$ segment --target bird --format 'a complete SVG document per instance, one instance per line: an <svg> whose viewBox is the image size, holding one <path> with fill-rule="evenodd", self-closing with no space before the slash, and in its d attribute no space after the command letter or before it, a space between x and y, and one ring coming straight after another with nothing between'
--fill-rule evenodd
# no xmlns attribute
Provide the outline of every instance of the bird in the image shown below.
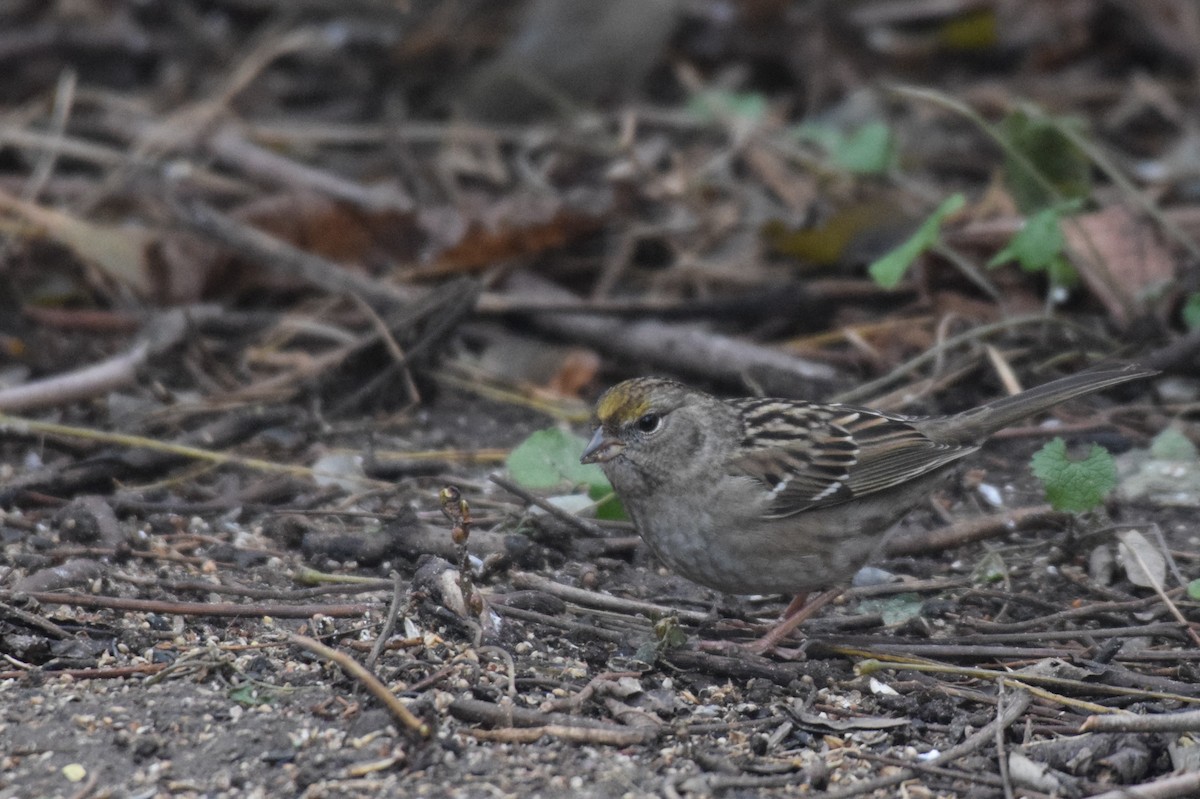
<svg viewBox="0 0 1200 799"><path fill-rule="evenodd" d="M644 542L667 567L692 581L728 594L795 594L781 623L748 649L766 653L841 592L852 576L879 552L892 529L943 480L954 463L978 450L990 434L1068 400L1158 373L1154 370L1130 364L1095 367L962 412L938 416L909 416L863 407L779 398L723 398L663 377L637 377L618 383L598 397L592 420L594 431L579 460L600 465Z"/></svg>

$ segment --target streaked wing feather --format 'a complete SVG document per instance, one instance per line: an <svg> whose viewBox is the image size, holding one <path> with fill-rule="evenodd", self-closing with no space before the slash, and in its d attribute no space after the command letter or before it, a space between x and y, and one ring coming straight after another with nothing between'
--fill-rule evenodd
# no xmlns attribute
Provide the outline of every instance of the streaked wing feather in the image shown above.
<svg viewBox="0 0 1200 799"><path fill-rule="evenodd" d="M978 447L946 444L931 440L913 427L905 417L845 406L816 406L798 400L732 400L748 421L742 444L749 451L732 465L736 471L760 482L773 496L766 515L783 516L840 503L865 494L882 491L938 469Z"/></svg>

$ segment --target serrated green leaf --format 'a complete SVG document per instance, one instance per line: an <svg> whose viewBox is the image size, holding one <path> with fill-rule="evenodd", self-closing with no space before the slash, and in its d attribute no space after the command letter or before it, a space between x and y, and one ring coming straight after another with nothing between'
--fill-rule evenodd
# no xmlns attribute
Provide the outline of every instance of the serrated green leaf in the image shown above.
<svg viewBox="0 0 1200 799"><path fill-rule="evenodd" d="M908 269L920 254L935 245L939 241L940 226L945 217L958 211L965 205L965 197L961 194L954 194L941 203L910 238L884 256L874 262L869 268L869 273L879 286L889 289L897 286Z"/></svg>
<svg viewBox="0 0 1200 799"><path fill-rule="evenodd" d="M1102 447L1094 444L1086 458L1079 460L1068 458L1066 444L1062 438L1055 438L1035 454L1031 461L1031 471L1043 484L1047 500L1057 511L1084 512L1099 505L1116 484L1116 466L1112 456Z"/></svg>
<svg viewBox="0 0 1200 799"><path fill-rule="evenodd" d="M1194 330L1200 328L1200 292L1190 295L1184 304L1181 314L1182 319L1186 327L1190 330Z"/></svg>

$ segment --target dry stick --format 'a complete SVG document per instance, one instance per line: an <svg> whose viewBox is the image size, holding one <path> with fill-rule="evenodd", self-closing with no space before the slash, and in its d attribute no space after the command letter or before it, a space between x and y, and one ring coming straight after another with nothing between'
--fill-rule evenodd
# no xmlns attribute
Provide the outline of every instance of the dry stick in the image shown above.
<svg viewBox="0 0 1200 799"><path fill-rule="evenodd" d="M360 273L298 248L283 240L240 222L202 202L172 198L172 207L178 218L195 231L218 241L252 260L261 262L276 273L332 293L357 294L378 308L391 309L408 305L414 298L414 294L364 276Z"/></svg>
<svg viewBox="0 0 1200 799"><path fill-rule="evenodd" d="M602 538L605 534L603 530L590 521L579 517L522 488L511 481L492 473L488 479L507 491L540 508L556 518L579 530L588 536Z"/></svg>
<svg viewBox="0 0 1200 799"><path fill-rule="evenodd" d="M151 349L146 341L140 341L127 351L95 364L62 374L0 390L0 411L10 411L62 405L71 402L103 395L117 388L135 383L137 370L146 362Z"/></svg>
<svg viewBox="0 0 1200 799"><path fill-rule="evenodd" d="M1071 699L1053 693L1038 686L1049 686L1062 689L1069 689L1082 694L1090 693L1134 698L1174 701L1185 704L1200 704L1200 698L1172 692L1142 689L1088 682L1024 670L1016 672L1004 672L988 669L952 666L940 663L915 661L905 655L874 657L883 654L838 647L834 649L840 653L865 658L856 668L861 675L868 676L879 670L906 670L939 674L944 674L995 681L1017 688L1039 692L1041 696L1064 705L1086 708L1097 714L1121 712L1116 709Z"/></svg>
<svg viewBox="0 0 1200 799"><path fill-rule="evenodd" d="M77 84L77 74L74 69L68 68L60 74L54 97L53 110L46 134L46 145L36 162L34 168L22 193L22 200L29 202L35 201L52 174L60 156L59 151L75 96Z"/></svg>
<svg viewBox="0 0 1200 799"><path fill-rule="evenodd" d="M371 672L352 658L309 637L288 632L287 637L288 641L304 649L341 667L348 675L362 683L367 690L384 704L387 709L403 724L423 737L428 737L431 733L429 726L418 718Z"/></svg>
<svg viewBox="0 0 1200 799"><path fill-rule="evenodd" d="M1020 528L1024 525L1039 522L1057 522L1067 518L1067 514L1055 512L1047 505L1043 505L1012 510L973 519L965 519L948 526L924 533L890 538L885 545L886 554L893 557L943 551L964 544L1004 535Z"/></svg>
<svg viewBox="0 0 1200 799"><path fill-rule="evenodd" d="M471 734L482 739L516 742L533 742L546 735L577 743L625 746L648 743L658 737L659 729L628 728L587 718L577 717L559 713L548 713L506 705L500 705L480 700L462 698L453 701L449 707L450 714L462 721L483 723L501 728L493 731L471 730Z"/></svg>
<svg viewBox="0 0 1200 799"><path fill-rule="evenodd" d="M621 632L562 619L535 611L503 605L492 604L491 608L503 617L509 617L531 622L592 638L622 644L627 641L628 636Z"/></svg>
<svg viewBox="0 0 1200 799"><path fill-rule="evenodd" d="M51 637L61 640L69 639L72 635L58 625L49 620L11 605L5 602L0 602L0 617L8 617L16 620L28 626L37 628Z"/></svg>
<svg viewBox="0 0 1200 799"><path fill-rule="evenodd" d="M565 600L588 607L628 614L643 614L653 618L675 616L684 621L695 624L700 624L709 620L710 616L706 613L678 609L653 603L619 597L607 594L569 586L541 576L526 572L517 572L512 575L512 583L515 588L540 590Z"/></svg>
<svg viewBox="0 0 1200 799"><path fill-rule="evenodd" d="M1104 615L1114 616L1117 611L1134 611L1143 609L1160 601L1156 595L1135 600L1122 602L1098 602L1019 622L992 622L979 619L970 619L970 626L977 630L997 632L1017 632L1025 630L1047 628L1063 622ZM989 593L978 591L978 595L989 596Z"/></svg>
<svg viewBox="0 0 1200 799"><path fill-rule="evenodd" d="M176 456L220 464L231 464L268 472L279 472L301 477L328 476L340 476L297 465L246 457L138 436L113 433L99 430L15 417L0 413L0 434L8 432L22 434L54 435L88 440L147 450L162 454ZM355 478L365 484L382 489L394 487L392 483L383 481L374 481L367 478Z"/></svg>
<svg viewBox="0 0 1200 799"><path fill-rule="evenodd" d="M413 199L397 187L384 184L368 186L290 159L247 140L234 124L226 124L208 140L208 148L219 160L237 167L247 174L289 187L314 190L328 196L371 211L385 211L406 212L413 210Z"/></svg>
<svg viewBox="0 0 1200 799"><path fill-rule="evenodd" d="M548 735L572 743L597 745L628 746L646 743L651 737L636 729L624 729L604 730L562 725L547 725L542 727L524 728L505 728L494 730L471 729L466 732L479 740L507 743L533 743Z"/></svg>
<svg viewBox="0 0 1200 799"><path fill-rule="evenodd" d="M75 680L110 679L121 679L132 676L141 675L153 675L166 669L173 664L159 663L109 668L94 668L51 670L38 669L33 672L18 670L0 672L0 680L19 679L36 674L39 681L54 677L68 677Z"/></svg>
<svg viewBox="0 0 1200 799"><path fill-rule="evenodd" d="M392 580L393 594L386 618L373 647L366 661L367 668L372 668L384 650L394 628L398 618L404 594L402 580L400 574L394 570L389 574Z"/></svg>
<svg viewBox="0 0 1200 799"><path fill-rule="evenodd" d="M1148 715L1099 715L1089 716L1079 728L1079 733L1090 732L1191 732L1200 731L1200 710L1190 710L1177 712Z"/></svg>
<svg viewBox="0 0 1200 799"><path fill-rule="evenodd" d="M1200 790L1200 772L1191 772L1179 775L1167 777L1151 782L1135 786L1125 786L1099 794L1095 794L1089 799L1176 799L1176 797L1195 797Z"/></svg>
<svg viewBox="0 0 1200 799"><path fill-rule="evenodd" d="M167 615L211 616L226 617L270 616L278 618L309 618L315 615L343 618L361 616L370 611L373 605L363 604L322 605L316 604L296 605L177 602L133 599L107 596L49 592L27 592L27 595L44 604L56 604L92 608L106 608L125 611L155 613Z"/></svg>
<svg viewBox="0 0 1200 799"><path fill-rule="evenodd" d="M649 362L660 367L728 381L741 381L748 374L781 374L798 381L832 381L836 372L828 365L803 359L772 348L712 333L700 326L671 324L650 320L632 323L621 320L573 314L546 313L534 316L532 320L536 327L563 337L585 343L628 360ZM517 272L508 280L515 292L568 302L574 295L539 277L525 272Z"/></svg>
<svg viewBox="0 0 1200 799"><path fill-rule="evenodd" d="M928 362L935 361L944 356L945 351L960 344L973 342L993 333L1004 332L1023 326L1054 324L1072 329L1084 335L1091 333L1070 321L1038 314L1022 316L974 327L965 332L946 339L934 347L898 366L887 374L835 396L831 401L846 403L860 402L875 396L889 386L900 381Z"/></svg>
<svg viewBox="0 0 1200 799"><path fill-rule="evenodd" d="M1181 637L1182 633L1178 624L1171 622L1163 622L1155 624L1139 624L1116 627L1097 628L1078 630L1041 630L1036 633L1036 637L1041 640L1068 640L1084 636L1096 638L1115 638L1119 637L1136 638L1147 636ZM1015 633L985 633L962 635L957 638L967 643L992 644L1010 642L1021 643L1029 640L1031 636L1023 632Z"/></svg>
<svg viewBox="0 0 1200 799"><path fill-rule="evenodd" d="M994 729L997 758L997 765L1001 778L1005 799L1014 799L1012 784L1006 753L1004 727L996 725ZM996 713L998 718L1004 716L1005 689L1003 684L998 684L997 689Z"/></svg>
<svg viewBox="0 0 1200 799"><path fill-rule="evenodd" d="M1011 702L990 722L958 745L946 751L940 756L930 761L931 765L948 763L973 753L994 740L997 729L1003 730L1013 723L1025 713L1032 702L1032 694L1025 690L1019 690ZM810 794L811 799L846 799L890 787L906 781L916 776L917 772L909 767L896 774L863 781L844 790Z"/></svg>

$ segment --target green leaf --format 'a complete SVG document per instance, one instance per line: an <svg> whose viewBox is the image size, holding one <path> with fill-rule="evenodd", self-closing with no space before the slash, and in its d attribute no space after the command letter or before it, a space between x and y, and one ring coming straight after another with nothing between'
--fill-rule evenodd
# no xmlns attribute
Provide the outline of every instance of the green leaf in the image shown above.
<svg viewBox="0 0 1200 799"><path fill-rule="evenodd" d="M1099 505L1116 484L1116 467L1113 458L1102 446L1093 445L1087 457L1081 460L1073 460L1068 457L1066 445L1062 438L1055 438L1035 454L1031 461L1031 471L1043 484L1047 499L1057 511L1080 512L1089 510Z"/></svg>
<svg viewBox="0 0 1200 799"><path fill-rule="evenodd" d="M269 704L277 698L271 690L262 690L261 687L247 682L229 692L229 698L233 701L246 707L252 707Z"/></svg>
<svg viewBox="0 0 1200 799"><path fill-rule="evenodd" d="M555 427L535 432L510 453L506 465L511 477L523 487L534 490L573 488L585 485L589 497L597 503L595 514L598 519L622 521L628 518L622 505L600 467L594 464L579 464L579 458L587 442L580 437Z"/></svg>
<svg viewBox="0 0 1200 799"><path fill-rule="evenodd" d="M1082 122L1072 118L1047 116L1035 110L1017 110L1007 116L1000 127L1012 151L1005 153L1005 181L1019 208L1026 213L1033 213L1065 199L1085 199L1091 192L1091 166L1087 157L1069 138L1064 129L1082 130Z"/></svg>
<svg viewBox="0 0 1200 799"><path fill-rule="evenodd" d="M598 499L613 490L600 468L593 464L580 464L579 459L587 443L583 438L558 428L548 428L534 433L509 454L506 465L511 477L524 488L539 490L569 486L587 486L591 496Z"/></svg>
<svg viewBox="0 0 1200 799"><path fill-rule="evenodd" d="M1185 326L1190 330L1195 330L1200 328L1200 292L1190 294L1184 305L1181 314Z"/></svg>
<svg viewBox="0 0 1200 799"><path fill-rule="evenodd" d="M1176 427L1172 426L1166 428L1154 437L1150 447L1150 452L1154 458L1161 460L1188 462L1196 460L1200 454L1195 444Z"/></svg>
<svg viewBox="0 0 1200 799"><path fill-rule="evenodd" d="M926 250L936 245L939 239L940 225L945 218L961 209L965 204L965 197L961 194L954 194L941 203L910 238L894 249L871 264L868 271L879 286L889 289L897 286L912 263Z"/></svg>
<svg viewBox="0 0 1200 799"><path fill-rule="evenodd" d="M974 582L982 584L988 584L1000 582L1006 579L1009 572L1005 561L1002 555L995 551L989 551L982 557L973 570L972 575Z"/></svg>
<svg viewBox="0 0 1200 799"><path fill-rule="evenodd" d="M923 606L923 601L919 594L912 593L905 593L885 598L863 600L859 605L859 613L879 613L885 626L892 626L901 624L919 616Z"/></svg>
<svg viewBox="0 0 1200 799"><path fill-rule="evenodd" d="M827 125L815 123L806 123L796 128L795 135L801 139L813 142L826 151L833 162L840 168L853 174L870 175L885 173L893 161L894 147L894 138L890 128L885 122L875 121L866 124L854 131L847 133Z"/></svg>
<svg viewBox="0 0 1200 799"><path fill-rule="evenodd" d="M1078 283L1078 275L1064 257L1065 241L1060 224L1063 217L1081 207L1080 201L1069 201L1040 211L1030 216L1010 242L989 261L988 267L992 268L1014 260L1027 272L1046 272L1052 284L1070 287Z"/></svg>
<svg viewBox="0 0 1200 799"><path fill-rule="evenodd" d="M767 115L768 106L765 96L759 93L740 93L723 90L709 90L696 93L689 100L687 106L689 112L703 122L713 122L725 117L729 117L756 124Z"/></svg>
<svg viewBox="0 0 1200 799"><path fill-rule="evenodd" d="M1062 253L1065 245L1065 241L1059 224L1064 213L1058 205L1041 211L1029 217L1007 245L988 262L988 267L992 268L1010 261L1017 261L1025 271L1037 271L1046 269L1054 257Z"/></svg>
<svg viewBox="0 0 1200 799"><path fill-rule="evenodd" d="M1187 593L1190 599L1195 600L1200 600L1200 579L1197 579L1190 582L1187 587Z"/></svg>

